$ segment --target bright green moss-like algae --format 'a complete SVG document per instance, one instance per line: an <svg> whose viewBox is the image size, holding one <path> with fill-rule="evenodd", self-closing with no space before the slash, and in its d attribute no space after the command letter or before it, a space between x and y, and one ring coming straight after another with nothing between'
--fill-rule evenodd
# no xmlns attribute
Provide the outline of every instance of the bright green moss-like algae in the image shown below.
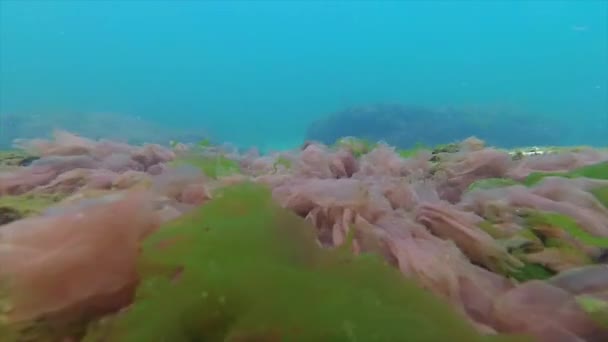
<svg viewBox="0 0 608 342"><path fill-rule="evenodd" d="M479 335L444 303L405 279L396 271L372 255L354 256L346 249L327 250L317 247L311 228L303 220L272 203L268 190L249 184L224 189L218 197L196 211L162 228L145 242L140 267L143 279L134 304L122 313L91 326L85 341L262 341L441 341L451 339L462 341L513 341L522 339L502 336L486 337Z"/></svg>

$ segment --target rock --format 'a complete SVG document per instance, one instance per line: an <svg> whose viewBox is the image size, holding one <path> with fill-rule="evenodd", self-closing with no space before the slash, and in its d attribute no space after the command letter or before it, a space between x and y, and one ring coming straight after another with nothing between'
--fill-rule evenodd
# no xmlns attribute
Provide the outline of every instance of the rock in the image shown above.
<svg viewBox="0 0 608 342"><path fill-rule="evenodd" d="M372 141L382 140L399 148L410 148L418 144L432 146L450 141L460 141L472 136L482 139L491 145L505 147L540 145L559 145L563 140L564 129L556 122L548 123L539 118L509 111L490 111L447 109L438 110L421 107L386 104L352 107L332 114L309 125L306 139L320 141L326 144L332 144L342 137L351 136Z"/></svg>

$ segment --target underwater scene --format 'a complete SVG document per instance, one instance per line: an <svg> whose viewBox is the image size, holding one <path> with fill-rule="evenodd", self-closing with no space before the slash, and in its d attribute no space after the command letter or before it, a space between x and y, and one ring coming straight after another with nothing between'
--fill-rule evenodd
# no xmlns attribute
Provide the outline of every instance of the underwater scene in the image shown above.
<svg viewBox="0 0 608 342"><path fill-rule="evenodd" d="M23 0L0 0L0 342L18 342L373 341L608 342L608 1L499 1L387 1Z"/></svg>

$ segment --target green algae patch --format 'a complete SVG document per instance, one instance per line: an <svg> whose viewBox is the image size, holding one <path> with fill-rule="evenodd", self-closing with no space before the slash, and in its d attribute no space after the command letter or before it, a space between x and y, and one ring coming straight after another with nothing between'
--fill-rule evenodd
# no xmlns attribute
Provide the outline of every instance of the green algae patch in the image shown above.
<svg viewBox="0 0 608 342"><path fill-rule="evenodd" d="M177 159L170 163L171 166L189 165L199 169L202 173L211 178L215 179L219 177L232 175L233 174L237 174L241 172L241 170L238 162L221 155L215 156L185 156Z"/></svg>
<svg viewBox="0 0 608 342"><path fill-rule="evenodd" d="M335 144L334 148L343 148L351 151L353 155L357 158L363 155L368 153L375 148L377 144L369 140L361 138L351 137L345 137L338 140Z"/></svg>
<svg viewBox="0 0 608 342"><path fill-rule="evenodd" d="M375 255L354 256L347 248L323 249L316 244L313 228L300 218L274 203L268 190L263 187L246 183L224 189L212 200L197 210L163 227L145 241L140 264L142 279L133 305L124 312L92 325L84 342L106 341L306 341L441 341L451 339L462 341L524 341L520 338L500 336L481 336L445 303L405 278Z"/></svg>
<svg viewBox="0 0 608 342"><path fill-rule="evenodd" d="M557 273L548 268L544 266L537 263L524 263L524 266L511 273L510 276L518 281L523 282L533 280L544 280L550 278Z"/></svg>
<svg viewBox="0 0 608 342"><path fill-rule="evenodd" d="M59 195L35 194L24 194L26 195L10 196L0 196L0 224L5 224L21 218L40 214L46 209L60 201L63 197Z"/></svg>
<svg viewBox="0 0 608 342"><path fill-rule="evenodd" d="M574 238L584 244L591 246L603 248L608 248L608 238L593 236L584 230L571 218L565 215L549 212L531 211L526 216L525 221L527 226L533 229L538 229L535 227L540 227L547 226L560 229L567 233Z"/></svg>
<svg viewBox="0 0 608 342"><path fill-rule="evenodd" d="M512 179L502 178L488 178L486 179L481 179L474 182L468 187L467 191L472 191L478 189L490 189L506 187L520 184Z"/></svg>
<svg viewBox="0 0 608 342"><path fill-rule="evenodd" d="M595 297L591 295L581 295L576 297L576 299L581 308L597 323L607 329L608 329L608 302L604 300Z"/></svg>
<svg viewBox="0 0 608 342"><path fill-rule="evenodd" d="M275 173L278 172L280 168L287 170L291 169L292 165L293 164L291 160L284 156L278 156L273 164L273 169Z"/></svg>
<svg viewBox="0 0 608 342"><path fill-rule="evenodd" d="M397 150L397 152L400 156L401 157L407 159L407 158L411 158L417 156L420 152L424 151L428 151L430 150L428 147L421 143L417 143L414 147L407 149L403 149Z"/></svg>
<svg viewBox="0 0 608 342"><path fill-rule="evenodd" d="M492 221L488 220L484 220L477 225L480 229L489 234L492 238L496 239L500 239L507 238L508 234L502 231L496 227Z"/></svg>
<svg viewBox="0 0 608 342"><path fill-rule="evenodd" d="M17 150L0 150L0 171L8 171L13 170L21 166L26 166L37 159L39 158L29 154L23 151Z"/></svg>
<svg viewBox="0 0 608 342"><path fill-rule="evenodd" d="M591 191L591 192L596 198L604 207L608 208L608 187L601 187Z"/></svg>
<svg viewBox="0 0 608 342"><path fill-rule="evenodd" d="M586 178L608 180L608 162L602 162L596 164L590 165L583 167L567 172L535 172L530 174L523 182L526 186L531 186L536 184L546 177L552 176L556 177L573 178L577 178L582 177Z"/></svg>

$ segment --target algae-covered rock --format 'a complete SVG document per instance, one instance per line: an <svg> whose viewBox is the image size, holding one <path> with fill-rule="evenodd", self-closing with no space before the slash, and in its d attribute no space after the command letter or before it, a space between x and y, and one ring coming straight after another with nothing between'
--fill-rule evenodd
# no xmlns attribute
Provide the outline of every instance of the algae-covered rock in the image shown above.
<svg viewBox="0 0 608 342"><path fill-rule="evenodd" d="M135 303L123 313L92 325L84 341L90 342L103 341L288 341L468 341L522 340L501 336L481 336L447 305L419 287L375 256L369 255L353 256L348 247L328 251L317 246L312 228L299 217L281 208L272 201L269 190L250 184L241 184L221 191L215 198L199 209L169 224L152 235L144 244L140 267L142 277Z"/></svg>

